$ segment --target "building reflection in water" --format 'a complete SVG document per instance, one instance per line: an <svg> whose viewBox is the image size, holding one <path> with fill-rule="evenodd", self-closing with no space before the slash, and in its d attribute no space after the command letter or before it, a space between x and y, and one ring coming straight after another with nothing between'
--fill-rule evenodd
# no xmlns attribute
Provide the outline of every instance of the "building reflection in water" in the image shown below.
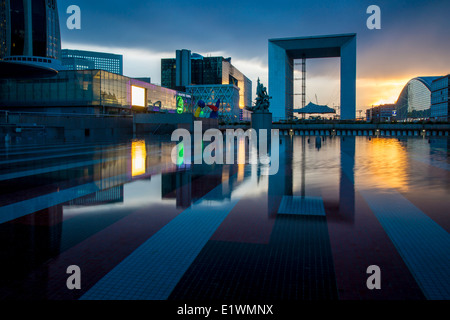
<svg viewBox="0 0 450 320"><path fill-rule="evenodd" d="M448 137L434 137L427 140L429 141L430 149L429 153L432 159L438 160L447 163L450 157L449 149L450 145L450 138Z"/></svg>
<svg viewBox="0 0 450 320"><path fill-rule="evenodd" d="M23 200L10 204L24 210L40 207L45 203L57 204L35 212L26 212L25 216L0 224L0 255L1 259L0 272L9 275L8 279L0 280L0 287L5 289L5 295L10 294L15 289L7 290L5 288L14 288L14 283L28 276L30 272L50 259L59 255L61 251L67 249L62 240L63 235L68 243L80 237L74 234L62 234L65 219L64 212L73 207L81 207L108 205L124 202L124 185L137 179L148 179L152 176L146 173L148 168L156 167L150 171L157 173L161 169L161 143L152 143L149 148L154 157L147 157L147 146L144 139L127 144L122 144L102 147L92 146L83 158L79 157L71 157L69 164L81 161L85 163L93 163L68 169L63 169L67 164L67 151L61 151L60 158L53 158L51 164L42 163L51 168L60 165L61 169L42 174L31 175L18 181L24 190L33 190L32 194L25 200L27 204L21 207ZM43 287L35 286L29 291L38 290L40 295L46 292L45 283L41 283ZM41 163L29 163L32 168L39 168ZM167 170L177 170L172 166L168 164L163 167ZM0 299L7 298L0 291ZM8 182L15 184L15 179ZM84 230L78 230L82 235ZM5 194L1 197L9 196ZM87 229L93 227L89 225Z"/></svg>
<svg viewBox="0 0 450 320"><path fill-rule="evenodd" d="M95 193L82 197L74 199L68 202L65 206L92 206L109 204L118 203L124 203L124 185L120 185L104 190L96 191Z"/></svg>
<svg viewBox="0 0 450 320"><path fill-rule="evenodd" d="M280 171L275 175L269 176L268 199L268 205L270 216L276 216L281 200L283 196L299 196L303 198L310 196L320 196L320 190L317 185L330 184L334 182L329 180L335 173L327 171L333 166L326 161L334 161L332 157L328 154L320 155L317 159L307 154L311 152L322 152L322 148L329 145L324 142L340 139L340 153L339 192L338 207L335 213L340 216L339 220L352 223L354 221L355 209L355 188L354 184L355 158L355 137L325 137L327 138L300 136L295 137L287 136L280 136ZM307 178L307 173L311 174L314 181L308 185ZM318 159L325 162L323 164L314 162ZM311 165L316 168L317 172L312 171ZM299 189L294 189L294 184L299 185ZM337 144L329 144L332 147ZM329 206L335 207L334 203Z"/></svg>
<svg viewBox="0 0 450 320"><path fill-rule="evenodd" d="M293 163L292 161L293 157L293 136L280 136L279 155L279 171L274 175L269 176L268 199L268 210L269 216L274 216L276 215L283 196L293 196L293 167L292 169Z"/></svg>
<svg viewBox="0 0 450 320"><path fill-rule="evenodd" d="M137 140L139 141L134 141L133 140L131 149L132 153L132 177L134 177L142 175L146 173L146 156L147 158L146 149L146 145L144 140Z"/></svg>
<svg viewBox="0 0 450 320"><path fill-rule="evenodd" d="M124 202L124 185L137 180L150 179L153 174L161 175L161 195L158 188L157 202L161 199L176 199L176 208L187 208L200 199L217 202L229 200L234 190L248 179L257 176L257 165L252 165L247 171L242 162L248 162L246 157L255 157L258 152L246 152L247 141L243 139L237 141L236 160L234 165L194 165L172 164L171 152L175 144L170 142L137 140L118 146L98 148L94 146L95 153L84 157L81 161L93 161L93 164L69 170L65 169L45 174L45 190L35 197L49 195L54 205L39 211L0 225L0 272L10 275L10 279L0 279L1 286L6 288L14 286L14 281L27 276L29 272L46 261L58 255L62 247L62 227L64 219L64 207L110 205ZM269 218L273 218L277 215L282 196L294 196L293 182L300 181L300 190L295 190L295 195L308 196L308 184L306 174L311 172L307 160L316 159L307 152L313 152L330 161L340 159L340 163L334 173L339 174L339 178L329 182L339 184L338 188L332 187L335 194L339 193L339 204L336 208L340 223L353 223L355 219L355 171L358 167L358 178L362 185L369 183L382 184L386 187L404 189L408 186L406 178L409 166L405 144L397 139L373 139L369 141L362 137L327 137L321 143L320 153L316 148L317 144L308 146L308 137L280 136L279 172L272 176L261 178L261 190L267 188L267 213ZM433 156L438 160L447 161L449 139L437 139L423 140L427 146L428 157ZM314 181L314 187L310 182L309 187L319 188L327 183L329 166L320 165L318 170L323 176L319 182ZM41 176L31 176L26 179L34 189L38 189L35 181L44 181ZM325 236L327 218L314 218L322 231ZM74 189L74 195L71 199L61 198L66 189ZM285 217L286 226L292 226L294 220L303 221L300 217ZM369 176L375 176L376 180L366 182L364 172ZM67 156L58 160L62 164L67 164ZM300 167L296 166L295 176L293 167L295 163L301 163ZM209 192L216 188L220 188L220 192ZM57 166L56 160L50 165ZM358 153L355 149L358 141ZM31 186L22 186L26 189Z"/></svg>
<svg viewBox="0 0 450 320"><path fill-rule="evenodd" d="M354 183L355 179L355 137L353 136L340 137L340 153L341 159L339 189L339 214L340 218L347 221L354 222L355 216L355 187Z"/></svg>
<svg viewBox="0 0 450 320"><path fill-rule="evenodd" d="M238 143L238 157L237 161L238 167L238 174L237 178L238 182L242 182L244 178L245 171L246 155L246 142L247 140L243 137L239 137L238 139L237 137Z"/></svg>
<svg viewBox="0 0 450 320"><path fill-rule="evenodd" d="M199 164L190 165L190 166L179 165L176 171L168 172L163 173L161 181L162 185L161 192L162 199L176 199L177 208L189 208L196 200L203 199L209 201L230 201L232 192L237 187L251 177L252 172L246 172L246 168L251 157L257 156L256 150L251 150L252 144L250 144L248 138L242 137L236 137L234 141L235 145L233 158L234 164L215 165ZM220 188L222 192L216 193L209 193L215 188ZM225 151L231 153L231 147ZM202 150L207 146L203 145Z"/></svg>
<svg viewBox="0 0 450 320"><path fill-rule="evenodd" d="M60 246L62 234L62 230L63 212L62 205L58 205L37 212L7 223L0 224L0 261L0 273L8 276L0 278L0 300L8 298L8 294L16 289L16 281L23 279L38 266L60 253ZM41 295L47 291L44 283L41 288L37 288ZM47 275L42 274L43 278Z"/></svg>

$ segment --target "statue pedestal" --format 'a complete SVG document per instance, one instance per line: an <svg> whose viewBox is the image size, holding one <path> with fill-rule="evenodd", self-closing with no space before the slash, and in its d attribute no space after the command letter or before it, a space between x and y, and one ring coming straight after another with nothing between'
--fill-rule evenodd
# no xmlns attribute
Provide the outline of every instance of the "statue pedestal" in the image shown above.
<svg viewBox="0 0 450 320"><path fill-rule="evenodd" d="M267 132L267 136L270 137L272 128L272 113L266 112L253 112L251 116L251 128L255 130L259 136L259 130L264 129L268 130Z"/></svg>

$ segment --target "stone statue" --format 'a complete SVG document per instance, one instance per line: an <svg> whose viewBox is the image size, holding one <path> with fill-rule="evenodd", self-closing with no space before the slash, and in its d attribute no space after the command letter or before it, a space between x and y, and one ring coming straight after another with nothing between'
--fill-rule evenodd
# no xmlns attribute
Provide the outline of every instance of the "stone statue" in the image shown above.
<svg viewBox="0 0 450 320"><path fill-rule="evenodd" d="M251 111L261 113L267 112L269 111L270 101L268 101L272 98L268 96L267 92L267 88L263 86L264 85L260 83L260 79L258 77L257 92L256 103L254 107L247 108Z"/></svg>

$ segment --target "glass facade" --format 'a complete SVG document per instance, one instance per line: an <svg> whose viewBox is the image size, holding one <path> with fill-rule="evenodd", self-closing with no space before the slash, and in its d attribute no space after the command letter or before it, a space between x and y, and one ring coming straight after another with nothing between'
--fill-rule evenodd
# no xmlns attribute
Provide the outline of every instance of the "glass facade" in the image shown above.
<svg viewBox="0 0 450 320"><path fill-rule="evenodd" d="M147 89L147 106L149 107L153 106L161 109L162 110L169 110L174 111L177 109L177 105L176 101L178 92L174 90L162 87L133 79L130 79L133 85L139 85ZM155 111L159 111L156 108Z"/></svg>
<svg viewBox="0 0 450 320"><path fill-rule="evenodd" d="M177 91L134 79L101 70L85 70L83 71L61 71L54 78L22 80L22 79L0 80L0 106L4 108L55 107L106 107L110 109L131 109L132 105L131 87L136 86L145 89L145 95L146 107L157 105L159 110L164 111L176 110Z"/></svg>
<svg viewBox="0 0 450 320"><path fill-rule="evenodd" d="M450 111L449 88L450 90L449 81L450 75L448 75L437 79L433 81L432 86L432 91L431 104L432 102L431 111L431 117L436 120L448 121L450 115Z"/></svg>
<svg viewBox="0 0 450 320"><path fill-rule="evenodd" d="M60 59L61 57L60 29L58 12L57 7L56 0L47 0L47 6L46 10L47 14L47 22L46 26L47 30L47 55L45 56L55 59Z"/></svg>
<svg viewBox="0 0 450 320"><path fill-rule="evenodd" d="M9 1L4 0L0 0L0 60L4 58L7 54L7 30L9 30L7 16L7 12L9 12Z"/></svg>
<svg viewBox="0 0 450 320"><path fill-rule="evenodd" d="M0 0L0 24L1 28L0 35L0 58L4 58L10 56L32 56L59 59L61 50L60 43L60 33L59 20L56 0L30 0L26 1L20 0Z"/></svg>
<svg viewBox="0 0 450 320"><path fill-rule="evenodd" d="M25 18L24 5L23 1L10 1L10 22L11 34L10 55L24 55L25 39Z"/></svg>
<svg viewBox="0 0 450 320"><path fill-rule="evenodd" d="M222 57L206 57L202 59L192 60L192 84L199 85L208 85L225 84L229 84L229 80L227 74L223 72L223 65L222 61L225 59ZM223 81L223 75L225 75L225 81Z"/></svg>
<svg viewBox="0 0 450 320"><path fill-rule="evenodd" d="M94 70L95 68L95 63L92 61L86 59L74 58L65 58L62 60L62 64L66 69L71 70Z"/></svg>
<svg viewBox="0 0 450 320"><path fill-rule="evenodd" d="M76 50L62 49L62 61L63 65L67 66L71 70L84 70L84 67L78 68L79 65L87 65L89 60L94 63L93 69L98 69L121 75L123 75L123 56L115 54L107 53ZM74 59L77 59L77 61L86 60L86 64L74 63Z"/></svg>
<svg viewBox="0 0 450 320"><path fill-rule="evenodd" d="M47 44L46 15L46 0L34 0L32 4L32 29L33 37L32 35L33 43L33 56L39 56L44 57L47 53Z"/></svg>
<svg viewBox="0 0 450 320"><path fill-rule="evenodd" d="M418 119L426 119L430 117L431 113L431 83L437 77L418 77L420 78L415 78L409 81L402 91L396 104L397 114L397 120L404 121Z"/></svg>
<svg viewBox="0 0 450 320"><path fill-rule="evenodd" d="M172 58L167 58L169 59L161 59L161 85L164 87L174 89L176 86L176 59Z"/></svg>
<svg viewBox="0 0 450 320"><path fill-rule="evenodd" d="M215 101L211 97L215 96L214 92L218 92L220 85L224 86L221 94L232 104L228 107L224 107L219 115L228 119L234 118L236 114L239 120L247 120L249 117L248 112L244 112L245 107L252 106L252 82L241 72L231 64L231 58L217 57L204 57L195 53L191 55L191 86L186 87L186 91L191 93L195 91L197 96L199 95L204 97L204 102L209 101L215 105ZM161 76L162 86L174 89L176 89L176 59L161 59ZM230 99L227 92L229 84L232 87L238 88L238 99ZM217 88L210 92L208 91L210 87ZM199 86L198 90L194 90L194 86ZM225 111L229 108L231 111Z"/></svg>
<svg viewBox="0 0 450 320"><path fill-rule="evenodd" d="M203 100L206 105L215 105L219 98L220 99L219 116L221 120L232 122L236 122L240 120L241 114L240 110L237 106L239 105L239 88L233 85L196 85L186 87L186 91L192 96L192 102L194 106L197 106L199 100Z"/></svg>

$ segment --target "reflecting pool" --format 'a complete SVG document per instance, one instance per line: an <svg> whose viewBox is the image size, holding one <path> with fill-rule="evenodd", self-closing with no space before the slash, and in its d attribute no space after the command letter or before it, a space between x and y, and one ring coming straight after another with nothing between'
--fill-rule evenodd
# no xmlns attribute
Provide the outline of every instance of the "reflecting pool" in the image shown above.
<svg viewBox="0 0 450 320"><path fill-rule="evenodd" d="M262 175L259 164L238 164L250 156L245 141L240 141L235 151L236 164L212 165L184 164L182 152L179 161L173 162L171 156L175 144L168 137L154 136L118 142L4 145L0 150L0 275L0 299L67 300L139 299L150 300L233 300L248 299L270 301L292 300L407 299L450 299L450 184L449 137L424 138L280 136L280 165L278 173L270 176ZM81 269L81 289L69 290L67 267L76 265ZM369 266L379 266L381 274L381 289L368 289Z"/></svg>

